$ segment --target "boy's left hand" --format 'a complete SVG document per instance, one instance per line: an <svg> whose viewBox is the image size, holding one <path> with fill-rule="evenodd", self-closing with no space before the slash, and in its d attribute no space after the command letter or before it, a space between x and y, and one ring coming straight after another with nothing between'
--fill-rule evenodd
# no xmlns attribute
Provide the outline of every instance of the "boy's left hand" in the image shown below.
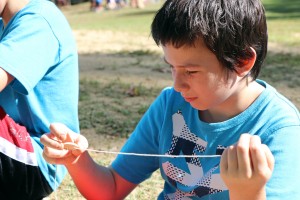
<svg viewBox="0 0 300 200"><path fill-rule="evenodd" d="M46 161L53 164L57 164L70 165L75 164L81 155L85 152L88 147L88 141L83 135L75 133L65 125L60 123L52 123L50 126L50 133L45 134L41 136L40 141L44 145L43 156Z"/></svg>
<svg viewBox="0 0 300 200"><path fill-rule="evenodd" d="M244 199L242 200L251 199L266 199L265 185L270 178L272 174L274 166L274 158L271 152L267 146L261 143L259 136L247 134L242 134L238 142L234 145L228 147L222 154L220 166L221 176L224 182L228 188L231 199Z"/></svg>

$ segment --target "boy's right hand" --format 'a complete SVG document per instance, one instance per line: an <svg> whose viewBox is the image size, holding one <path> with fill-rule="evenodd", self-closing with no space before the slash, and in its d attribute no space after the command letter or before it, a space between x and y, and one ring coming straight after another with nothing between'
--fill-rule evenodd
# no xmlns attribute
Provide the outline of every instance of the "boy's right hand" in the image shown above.
<svg viewBox="0 0 300 200"><path fill-rule="evenodd" d="M88 148L88 143L87 139L83 136L79 134L75 133L63 124L59 123L54 123L50 125L50 133L44 134L40 139L41 143L44 145L43 156L46 161L52 164L59 164L68 165L76 163L81 154ZM74 143L79 148L72 149L64 148L67 146L63 144L65 143L70 144Z"/></svg>
<svg viewBox="0 0 300 200"><path fill-rule="evenodd" d="M242 134L239 139L237 143L233 145L226 148L222 155L220 164L220 168L221 176L229 191L230 199L244 199L242 200L251 199L251 200L258 199L266 199L266 194L265 185L270 178L272 174L274 168L274 164L275 160L270 150L266 145L261 143L260 137L256 135Z"/></svg>

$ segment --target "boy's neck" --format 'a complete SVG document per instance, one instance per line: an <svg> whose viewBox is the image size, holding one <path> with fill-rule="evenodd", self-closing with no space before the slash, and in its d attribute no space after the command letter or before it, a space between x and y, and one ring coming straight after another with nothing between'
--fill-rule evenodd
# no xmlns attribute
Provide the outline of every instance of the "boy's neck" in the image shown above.
<svg viewBox="0 0 300 200"><path fill-rule="evenodd" d="M258 98L265 88L261 85L255 81L253 81L248 84L240 89L237 93L232 95L228 100L221 105L215 108L207 110L201 111L199 111L199 118L203 121L209 123L213 123L222 122L230 119L238 115L244 111Z"/></svg>
<svg viewBox="0 0 300 200"><path fill-rule="evenodd" d="M1 15L4 25L5 26L6 26L13 16L22 9L29 3L29 0L7 0L7 2L4 7L2 12Z"/></svg>

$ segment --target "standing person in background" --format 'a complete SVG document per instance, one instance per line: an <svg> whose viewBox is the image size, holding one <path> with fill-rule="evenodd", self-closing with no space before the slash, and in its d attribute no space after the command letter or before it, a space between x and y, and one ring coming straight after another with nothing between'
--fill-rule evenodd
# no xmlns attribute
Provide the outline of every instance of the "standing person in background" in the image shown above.
<svg viewBox="0 0 300 200"><path fill-rule="evenodd" d="M103 11L103 9L102 0L91 0L91 3L90 10L94 12L98 12Z"/></svg>
<svg viewBox="0 0 300 200"><path fill-rule="evenodd" d="M261 0L167 0L155 16L152 25L152 35L156 43L162 46L165 61L171 68L173 80L173 87L165 88L148 109L120 152L151 155L151 157L119 154L109 167L98 165L85 150L88 146L84 136L76 134L61 124L51 124L51 133L41 136L41 142L45 145L44 156L48 162L65 165L82 195L88 199L103 199L116 200L123 199L139 184L149 178L153 172L159 169L165 184L158 198L168 200L192 199L210 200L276 200L280 199L293 200L300 199L300 159L297 153L300 142L300 115L295 106L265 81L257 79L266 56L268 39L265 12ZM73 150L65 150L63 143L74 141L79 146ZM191 158L187 156L205 156ZM212 155L221 157L208 157Z"/></svg>
<svg viewBox="0 0 300 200"><path fill-rule="evenodd" d="M106 9L111 10L112 10L116 8L116 1L114 0L106 0Z"/></svg>
<svg viewBox="0 0 300 200"><path fill-rule="evenodd" d="M0 0L0 108L0 199L7 200L13 199L18 200L35 200L44 198L56 189L63 179L67 171L65 167L48 164L42 156L43 146L40 142L40 138L43 133L48 132L50 123L57 121L62 121L75 131L79 131L78 108L78 94L79 90L78 69L78 58L76 44L69 25L63 14L52 2L43 0Z"/></svg>
<svg viewBox="0 0 300 200"><path fill-rule="evenodd" d="M145 7L144 0L131 0L130 2L130 6L134 8L138 8L143 9Z"/></svg>

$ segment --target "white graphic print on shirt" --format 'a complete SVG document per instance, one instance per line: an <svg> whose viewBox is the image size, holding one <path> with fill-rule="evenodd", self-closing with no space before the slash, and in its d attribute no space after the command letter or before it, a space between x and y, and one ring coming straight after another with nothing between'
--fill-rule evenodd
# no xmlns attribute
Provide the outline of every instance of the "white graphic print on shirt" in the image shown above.
<svg viewBox="0 0 300 200"><path fill-rule="evenodd" d="M188 171L178 167L168 161L162 164L163 169L170 182L173 186L177 188L176 192L172 194L167 194L164 199L190 199L187 197L201 197L210 194L221 192L227 189L221 178L219 173L214 173L219 166L219 162L204 174L200 158L185 158ZM182 114L179 112L174 114L172 118L173 124L173 132L172 143L170 148L166 154L173 155L177 155L181 154L188 155L196 155L202 153L206 150L207 142L203 140L196 135L190 131L189 127L186 124Z"/></svg>

